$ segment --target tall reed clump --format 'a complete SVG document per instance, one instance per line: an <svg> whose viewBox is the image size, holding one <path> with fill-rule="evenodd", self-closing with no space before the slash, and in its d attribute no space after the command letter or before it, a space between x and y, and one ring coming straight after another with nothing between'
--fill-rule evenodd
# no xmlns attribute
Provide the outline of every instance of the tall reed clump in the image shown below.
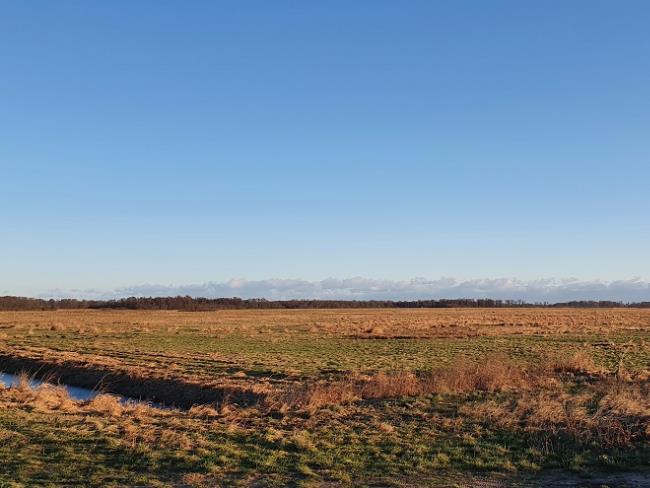
<svg viewBox="0 0 650 488"><path fill-rule="evenodd" d="M584 392L578 394L564 390L529 391L516 398L499 402L494 400L466 404L461 407L460 413L470 418L475 418L489 425L522 432L527 435L530 443L546 453L561 453L572 445L577 445L583 448L594 444L603 449L624 449L650 442L650 389L647 382L639 383L624 382L614 379L605 381L603 385L589 385Z"/></svg>
<svg viewBox="0 0 650 488"><path fill-rule="evenodd" d="M275 396L280 402L291 407L314 409L327 405L343 404L365 399L377 399L434 394L466 394L478 392L491 393L514 391L557 389L561 387L563 380L580 376L597 377L601 379L611 378L603 370L595 365L591 357L580 351L573 356L544 358L534 365L520 365L504 357L494 357L487 361L480 363L462 359L426 372L403 371L379 372L369 375L352 373L338 380L317 382L292 386Z"/></svg>
<svg viewBox="0 0 650 488"><path fill-rule="evenodd" d="M435 393L446 393L497 392L515 389L528 388L540 381L538 377L508 361L498 360L483 364L460 360L449 365L427 372L400 371L390 372L379 372L371 375L351 374L339 380L294 386L281 393L281 401L293 407L313 409L326 405L342 404L364 399L376 399L425 395Z"/></svg>
<svg viewBox="0 0 650 488"><path fill-rule="evenodd" d="M4 398L7 402L24 406L30 409L41 411L61 410L62 411L77 411L77 405L70 397L66 389L63 387L48 383L44 383L37 386L32 386L31 379L27 373L19 373L18 380L11 388L6 388L3 394Z"/></svg>

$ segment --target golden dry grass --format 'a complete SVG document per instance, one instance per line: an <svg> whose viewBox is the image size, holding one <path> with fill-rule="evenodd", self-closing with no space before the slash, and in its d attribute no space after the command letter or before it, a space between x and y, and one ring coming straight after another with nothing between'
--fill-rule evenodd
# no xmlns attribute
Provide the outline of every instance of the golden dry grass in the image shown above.
<svg viewBox="0 0 650 488"><path fill-rule="evenodd" d="M0 481L20 477L27 484L37 479L30 469L47 461L40 446L55 438L67 453L49 457L52 473L41 470L37 475L64 484L82 477L68 470L71 464L84 462L97 487L119 481L124 485L183 486L328 486L390 485L404 481L418 487L423 479L445 472L497 471L501 473L531 473L544 468L607 466L627 467L649 462L650 446L650 310L507 309L458 309L450 310L336 310L176 312L88 311L0 313L0 360L13 369L55 373L64 381L92 387L101 382L107 391L168 400L187 409L162 410L144 405L123 405L114 396L103 394L88 402L73 402L60 387L29 388L26 376L16 388L0 389L0 438L12 443L0 452L8 461L0 470ZM88 460L81 452L100 438L106 440L102 458Z"/></svg>
<svg viewBox="0 0 650 488"><path fill-rule="evenodd" d="M13 329L25 333L49 330L53 332L74 331L84 336L89 335L131 332L145 333L166 332L172 334L185 330L224 335L238 333L254 336L261 333L272 333L280 336L295 334L334 335L383 338L400 337L443 337L516 334L575 334L646 330L650 328L650 309L621 309L505 308L488 309L480 308L458 309L352 309L330 310L228 310L209 312L86 310L63 310L52 312L0 312L0 330L7 332Z"/></svg>
<svg viewBox="0 0 650 488"><path fill-rule="evenodd" d="M346 394L346 386L330 380L343 376L372 375L373 381L365 385L365 397L372 397L371 390L393 389L407 393L422 390L422 371L434 371L440 384L445 364L482 365L479 372L484 377L465 387L460 384L475 376L468 371L444 381L450 392L475 388L491 392L499 389L490 373L499 358L529 363L560 361L566 370L607 370L623 377L631 371L650 369L650 309L580 309L502 308L492 309L232 310L211 312L70 310L51 312L0 312L0 330L7 336L0 340L0 367L14 372L22 369L57 374L65 381L92 388L99 386L108 391L184 405L227 401L254 403L281 390L312 389L314 398L324 380L330 390L320 391L319 396L359 396L358 392ZM515 367L508 373L511 383L519 373ZM550 356L549 347L557 354Z"/></svg>

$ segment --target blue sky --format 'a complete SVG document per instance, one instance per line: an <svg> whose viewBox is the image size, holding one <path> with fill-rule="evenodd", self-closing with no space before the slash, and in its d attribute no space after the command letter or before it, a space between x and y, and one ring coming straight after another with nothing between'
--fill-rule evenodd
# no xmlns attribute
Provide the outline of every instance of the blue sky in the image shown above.
<svg viewBox="0 0 650 488"><path fill-rule="evenodd" d="M526 280L576 277L582 280L650 279L650 192L650 3L643 1L522 2L518 1L199 2L2 1L0 9L0 292L34 295L54 289L110 289L146 283L181 285L243 279L295 278L310 281L355 277L399 281L416 277L469 279L511 277Z"/></svg>

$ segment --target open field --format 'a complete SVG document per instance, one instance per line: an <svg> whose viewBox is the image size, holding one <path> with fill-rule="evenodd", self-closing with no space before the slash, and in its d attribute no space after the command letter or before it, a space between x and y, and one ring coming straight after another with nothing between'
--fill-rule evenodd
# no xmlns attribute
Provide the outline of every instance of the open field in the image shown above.
<svg viewBox="0 0 650 488"><path fill-rule="evenodd" d="M645 474L650 462L650 310L630 309L518 309L320 310L259 310L206 312L79 310L51 312L0 312L0 370L50 375L68 383L178 406L172 410L121 404L108 395L88 402L72 402L60 388L22 386L0 391L0 486L66 485L75 486L480 486L556 486L592 472L596 484L650 483Z"/></svg>

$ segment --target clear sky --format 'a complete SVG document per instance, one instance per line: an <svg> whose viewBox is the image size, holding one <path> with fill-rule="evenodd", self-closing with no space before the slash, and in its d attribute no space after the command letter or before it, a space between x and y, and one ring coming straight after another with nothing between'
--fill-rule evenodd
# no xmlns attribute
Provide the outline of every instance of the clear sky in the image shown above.
<svg viewBox="0 0 650 488"><path fill-rule="evenodd" d="M650 279L650 2L644 1L258 1L111 1L15 1L0 1L0 293L33 294L56 288L110 288L144 283L189 284L243 277L252 280L291 278L315 280L358 276L375 279L516 277L523 280L574 277L584 280Z"/></svg>

